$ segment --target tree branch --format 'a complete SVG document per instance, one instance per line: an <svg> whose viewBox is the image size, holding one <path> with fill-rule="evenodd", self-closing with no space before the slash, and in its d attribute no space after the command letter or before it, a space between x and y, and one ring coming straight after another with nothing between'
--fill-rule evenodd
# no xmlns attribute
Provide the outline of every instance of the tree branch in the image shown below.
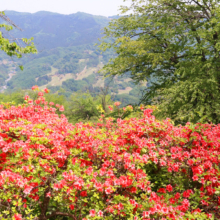
<svg viewBox="0 0 220 220"><path fill-rule="evenodd" d="M0 13L0 17L4 20L11 24L13 26L21 31L24 31L22 29L17 26L14 22L10 20L7 16Z"/></svg>
<svg viewBox="0 0 220 220"><path fill-rule="evenodd" d="M205 7L202 5L196 0L191 0L198 5L198 6L202 8L209 19L210 19L210 16Z"/></svg>
<svg viewBox="0 0 220 220"><path fill-rule="evenodd" d="M70 217L74 220L76 220L76 217L73 215L68 213L58 212L60 211L55 211L54 213L53 211L51 215L47 215L46 218L47 219L49 219L56 216L65 216Z"/></svg>

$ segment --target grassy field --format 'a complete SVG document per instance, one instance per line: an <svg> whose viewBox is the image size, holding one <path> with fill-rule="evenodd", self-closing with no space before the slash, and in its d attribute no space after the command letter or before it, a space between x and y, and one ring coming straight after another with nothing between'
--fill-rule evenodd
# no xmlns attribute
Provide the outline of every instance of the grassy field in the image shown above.
<svg viewBox="0 0 220 220"><path fill-rule="evenodd" d="M73 74L69 73L65 74L66 75L61 74L57 74L55 73L59 70L58 69L51 66L51 70L52 69L50 73L47 74L47 75L52 77L52 80L47 84L40 87L38 88L43 89L49 86L49 85L52 86L61 86L62 84L62 82L67 81L65 80L71 79L75 77Z"/></svg>
<svg viewBox="0 0 220 220"><path fill-rule="evenodd" d="M58 70L58 69L53 67L52 65L51 68L51 73L46 74L49 76L55 75L55 74Z"/></svg>
<svg viewBox="0 0 220 220"><path fill-rule="evenodd" d="M118 90L118 93L121 94L127 94L134 88L128 87L126 88L124 89L126 90Z"/></svg>

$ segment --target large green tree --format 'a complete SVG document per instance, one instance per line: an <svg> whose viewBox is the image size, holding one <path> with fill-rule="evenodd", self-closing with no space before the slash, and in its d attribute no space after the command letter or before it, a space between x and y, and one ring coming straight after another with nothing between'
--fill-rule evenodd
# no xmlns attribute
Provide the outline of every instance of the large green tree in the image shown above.
<svg viewBox="0 0 220 220"><path fill-rule="evenodd" d="M149 103L158 104L158 114L164 117L171 117L177 123L184 123L187 121L196 122L200 121L220 123L220 0L133 0L130 6L121 7L122 16L118 19L112 20L104 32L105 36L100 47L104 51L108 48L113 48L118 55L117 57L109 61L103 70L105 74L116 75L131 72L132 78L138 82L144 80L148 80L148 86L142 102Z"/></svg>
<svg viewBox="0 0 220 220"><path fill-rule="evenodd" d="M21 30L18 26L5 15L5 13L0 11L0 18L5 22L1 23L0 24L0 50L4 51L6 54L12 57L13 56L17 56L15 57L21 58L23 54L32 53L36 53L37 51L32 41L33 39L32 37L31 39L21 38L21 39L10 36L12 35L9 36L6 34L14 28Z"/></svg>

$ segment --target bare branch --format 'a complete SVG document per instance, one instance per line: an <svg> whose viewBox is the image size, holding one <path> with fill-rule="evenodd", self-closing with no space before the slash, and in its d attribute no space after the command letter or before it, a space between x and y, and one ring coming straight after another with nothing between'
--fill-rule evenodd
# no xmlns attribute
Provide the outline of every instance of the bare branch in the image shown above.
<svg viewBox="0 0 220 220"><path fill-rule="evenodd" d="M11 20L5 15L4 15L0 13L0 17L4 20L11 24L13 26L21 31L24 31L19 27Z"/></svg>
<svg viewBox="0 0 220 220"><path fill-rule="evenodd" d="M67 213L60 212L58 211L54 211L56 212L52 212L52 214L45 217L48 219L49 219L56 216L65 216L70 217L74 220L76 220L76 217L74 215Z"/></svg>

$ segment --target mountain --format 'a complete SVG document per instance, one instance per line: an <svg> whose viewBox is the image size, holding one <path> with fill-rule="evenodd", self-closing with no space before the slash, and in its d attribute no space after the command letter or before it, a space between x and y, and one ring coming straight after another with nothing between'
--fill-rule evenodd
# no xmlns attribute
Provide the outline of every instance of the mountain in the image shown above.
<svg viewBox="0 0 220 220"><path fill-rule="evenodd" d="M110 17L96 16L80 12L74 14L66 15L44 11L33 13L23 13L12 11L5 11L5 13L22 31L15 29L9 33L14 37L19 38L23 37L28 38L34 37L34 42L39 52L35 55L29 55L25 56L21 59L16 59L12 63L9 58L0 52L0 91L12 91L18 89L29 89L34 85L38 85L42 88L49 87L53 93L64 88L67 96L79 90L94 93L99 93L102 86L109 87L109 91L113 94L116 100L124 101L124 103L133 103L138 102L138 98L140 94L140 89L144 89L143 85L136 86L130 79L128 74L122 77L118 77L112 80L103 78L98 72L107 61L116 55L111 51L102 54L94 44L98 43L98 39L102 37L102 29L107 26L110 20L117 17L114 16ZM23 65L24 71L19 70L18 65ZM4 34L8 34L6 31Z"/></svg>
<svg viewBox="0 0 220 220"><path fill-rule="evenodd" d="M36 13L22 13L11 11L5 11L5 14L24 31L15 30L16 37L22 37L29 38L34 37L34 41L39 51L43 49L50 49L54 48L61 47L77 46L85 44L91 44L97 42L97 39L101 37L101 31L103 27L107 25L110 19L106 17L100 16L96 16L80 12L74 14L66 15L44 11L40 11Z"/></svg>

